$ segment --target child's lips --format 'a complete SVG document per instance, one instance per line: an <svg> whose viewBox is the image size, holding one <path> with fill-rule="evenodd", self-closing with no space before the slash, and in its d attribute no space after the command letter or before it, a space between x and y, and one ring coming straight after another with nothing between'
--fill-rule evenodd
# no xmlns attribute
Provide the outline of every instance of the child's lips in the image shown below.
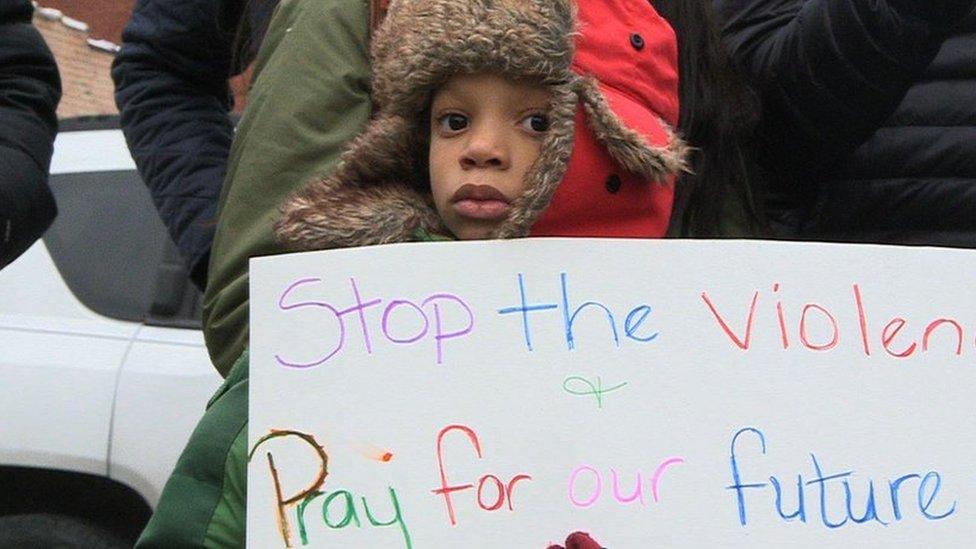
<svg viewBox="0 0 976 549"><path fill-rule="evenodd" d="M496 220L506 217L511 209L510 201L500 191L488 185L476 185L466 184L457 190L451 199L451 204L456 213L463 217L481 220Z"/></svg>
<svg viewBox="0 0 976 549"><path fill-rule="evenodd" d="M453 208L457 214L463 217L482 220L495 220L503 218L508 215L511 208L509 203L497 200L483 200L465 199L453 203Z"/></svg>

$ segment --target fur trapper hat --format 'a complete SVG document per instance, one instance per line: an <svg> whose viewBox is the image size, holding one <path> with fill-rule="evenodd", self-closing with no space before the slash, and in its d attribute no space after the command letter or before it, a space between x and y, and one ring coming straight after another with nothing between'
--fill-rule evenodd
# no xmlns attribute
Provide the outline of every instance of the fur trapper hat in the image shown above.
<svg viewBox="0 0 976 549"><path fill-rule="evenodd" d="M362 135L349 145L333 174L309 184L286 200L276 230L279 241L293 251L358 246L410 240L417 230L446 233L432 202L427 165L427 117L433 92L457 74L494 73L520 80L540 82L551 89L550 124L538 158L526 174L526 192L514 202L510 215L494 230L493 238L524 237L551 199L564 174L573 149L575 112L581 104L592 133L618 165L641 179L662 182L684 167L685 144L667 129L669 140L662 148L650 145L639 133L625 126L609 106L595 78L571 71L576 33L576 6L572 0L393 0L386 18L372 40L373 96L377 111Z"/></svg>

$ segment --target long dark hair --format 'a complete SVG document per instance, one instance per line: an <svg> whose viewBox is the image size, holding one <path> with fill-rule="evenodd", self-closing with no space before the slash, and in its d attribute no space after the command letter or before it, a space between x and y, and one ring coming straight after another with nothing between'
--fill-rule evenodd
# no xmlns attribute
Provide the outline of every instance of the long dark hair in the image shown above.
<svg viewBox="0 0 976 549"><path fill-rule="evenodd" d="M679 48L680 100L679 131L694 149L690 160L691 173L684 174L677 180L675 207L670 235L690 237L733 236L760 236L769 234L762 208L762 174L755 160L754 145L760 107L757 96L746 84L721 43L715 15L708 0L652 0L653 6L675 29Z"/></svg>

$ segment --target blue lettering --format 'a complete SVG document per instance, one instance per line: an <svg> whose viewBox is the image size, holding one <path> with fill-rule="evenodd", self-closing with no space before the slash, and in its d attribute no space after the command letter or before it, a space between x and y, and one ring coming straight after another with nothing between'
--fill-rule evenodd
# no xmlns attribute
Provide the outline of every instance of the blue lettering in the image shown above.
<svg viewBox="0 0 976 549"><path fill-rule="evenodd" d="M627 316L625 320L625 335L631 339L642 342L650 342L657 338L658 332L645 337L634 335L652 311L651 307L646 305L642 305L633 309Z"/></svg>
<svg viewBox="0 0 976 549"><path fill-rule="evenodd" d="M529 351L533 350L530 325L528 313L532 312L549 310L558 308L558 305L553 303L545 303L529 305L526 296L523 273L517 275L519 289L520 301L520 306L503 308L498 310L498 313L502 315L516 313L521 313L522 319L523 329L526 347Z"/></svg>
<svg viewBox="0 0 976 549"><path fill-rule="evenodd" d="M562 296L563 312L567 345L569 350L573 350L575 346L573 331L573 324L578 314L584 309L588 307L594 306L603 310L607 315L615 344L619 347L619 339L614 317L610 309L601 303L590 301L586 302L581 305L571 314L569 312L570 308L568 294L568 286L566 273L560 273Z"/></svg>
<svg viewBox="0 0 976 549"><path fill-rule="evenodd" d="M743 484L741 480L736 453L736 444L739 436L746 432L754 434L758 436L761 446L762 454L766 454L766 445L763 433L757 429L751 427L747 427L739 430L733 437L730 449L730 463L733 480L733 484L725 488L736 491L736 500L738 508L739 518L741 525L745 526L747 523L743 488L762 488L766 486L766 483L761 483Z"/></svg>
<svg viewBox="0 0 976 549"><path fill-rule="evenodd" d="M859 518L854 517L851 504L852 500L852 494L850 486L846 479L844 483L847 513L849 518L856 523L861 524L871 520L875 520L883 525L887 525L887 523L881 520L877 515L874 490L873 481L869 481L869 492L865 514Z"/></svg>
<svg viewBox="0 0 976 549"><path fill-rule="evenodd" d="M898 478L894 481L889 481L890 495L892 505L895 519L899 521L902 519L902 515L900 507L900 503L898 493L900 486L903 482L909 479L917 479L921 477L917 474L908 474Z"/></svg>
<svg viewBox="0 0 976 549"><path fill-rule="evenodd" d="M786 515L782 507L782 491L779 481L774 477L769 477L770 482L774 487L776 494L776 508L781 518L788 521L799 518L801 522L806 522L806 518L804 500L804 495L802 475L797 475L797 486L798 500L797 511L790 515Z"/></svg>
<svg viewBox="0 0 976 549"><path fill-rule="evenodd" d="M847 521L846 517L841 523L833 523L829 521L826 508L826 489L825 484L827 481L846 477L851 475L852 471L828 476L824 476L815 455L811 453L811 456L817 477L813 480L807 482L808 485L815 484L819 484L820 502L820 507L822 520L825 526L829 528L837 528L844 525Z"/></svg>
<svg viewBox="0 0 976 549"><path fill-rule="evenodd" d="M941 476L936 471L931 471L923 477L918 490L918 501L919 509L926 518L930 520L940 520L954 514L956 503L954 500L948 511L942 514L934 515L929 513L928 509L936 498L941 488ZM935 478L935 486L932 491L928 496L926 501L924 496L929 480Z"/></svg>
<svg viewBox="0 0 976 549"><path fill-rule="evenodd" d="M519 314L525 346L528 351L534 351L533 335L530 320L530 313L549 311L562 308L561 314L565 339L568 351L574 351L577 343L574 332L575 323L582 312L588 309L596 309L605 314L610 330L610 335L615 346L620 348L620 335L614 312L606 305L597 301L586 301L576 306L570 304L568 276L565 271L559 275L561 303L533 302L527 295L525 277L523 273L517 273L518 305L499 308L496 312L501 315ZM650 305L643 304L635 307L628 312L622 326L625 335L628 339L641 343L648 343L657 339L660 333L653 331L645 325L652 312Z"/></svg>
<svg viewBox="0 0 976 549"><path fill-rule="evenodd" d="M928 520L941 520L955 514L957 501L953 500L950 504L941 506L939 512L931 510L940 494L942 481L940 472L930 471L922 477L918 474L910 473L888 481L887 499L883 493L880 499L875 491L875 481L868 478L864 512L860 515L855 515L853 501L854 497L852 483L853 469L837 473L826 473L815 453L810 454L814 475L812 479L806 481L802 475L796 476L797 501L795 509L784 510L784 491L780 480L774 476L767 477L769 482L744 482L740 470L740 460L738 444L740 436L747 434L757 437L762 455L767 453L766 440L763 432L752 426L735 431L730 444L730 464L733 483L725 489L734 490L740 525L746 526L748 522L745 493L747 489L765 491L768 486L772 487L775 503L774 510L783 521L797 520L806 524L805 492L806 486L816 486L819 493L819 507L822 525L830 529L840 528L848 524L861 524L876 522L884 526L889 525L880 512L884 510L885 502L889 500L895 523L904 519L900 491L907 480L920 479L917 491L918 512ZM845 517L838 521L832 518L830 512L837 514L840 503L839 497L828 498L828 482L838 480L843 484L845 507Z"/></svg>

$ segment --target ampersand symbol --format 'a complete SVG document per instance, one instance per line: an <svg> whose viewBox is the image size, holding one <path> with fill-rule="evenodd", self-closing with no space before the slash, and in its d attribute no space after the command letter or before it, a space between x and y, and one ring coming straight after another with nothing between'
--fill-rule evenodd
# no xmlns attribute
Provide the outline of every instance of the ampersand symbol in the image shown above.
<svg viewBox="0 0 976 549"><path fill-rule="evenodd" d="M597 402L598 408L602 409L603 399L603 395L620 389L627 385L626 381L612 387L604 388L602 382L601 378L597 375L595 385L592 381L580 376L571 376L564 379L563 388L566 392L575 396L594 396Z"/></svg>

